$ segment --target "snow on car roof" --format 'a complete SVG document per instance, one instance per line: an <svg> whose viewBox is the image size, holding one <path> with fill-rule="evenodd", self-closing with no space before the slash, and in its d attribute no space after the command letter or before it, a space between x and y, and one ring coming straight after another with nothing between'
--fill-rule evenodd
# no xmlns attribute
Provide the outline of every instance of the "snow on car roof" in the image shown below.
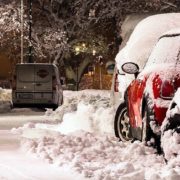
<svg viewBox="0 0 180 180"><path fill-rule="evenodd" d="M180 34L180 26L176 28L175 28L165 32L165 34L164 32L160 38L167 36L171 36L169 37L174 36L179 36Z"/></svg>
<svg viewBox="0 0 180 180"><path fill-rule="evenodd" d="M116 59L118 69L121 71L121 65L125 62L129 61L136 62L140 67L142 69L150 54L154 46L158 40L159 38L163 33L175 28L180 27L180 13L169 13L165 14L161 14L150 16L141 21L136 27L130 37L129 40L124 48L117 54Z"/></svg>

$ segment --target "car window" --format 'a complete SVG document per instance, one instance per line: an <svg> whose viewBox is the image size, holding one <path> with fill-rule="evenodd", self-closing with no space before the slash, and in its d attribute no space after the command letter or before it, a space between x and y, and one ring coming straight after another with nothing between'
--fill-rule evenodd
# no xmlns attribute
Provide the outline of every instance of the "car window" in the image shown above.
<svg viewBox="0 0 180 180"><path fill-rule="evenodd" d="M168 64L170 63L176 65L176 64L180 64L180 35L176 35L178 36L171 36L167 37L165 36L160 39L154 48L150 56L146 65L146 66L150 66L156 64Z"/></svg>

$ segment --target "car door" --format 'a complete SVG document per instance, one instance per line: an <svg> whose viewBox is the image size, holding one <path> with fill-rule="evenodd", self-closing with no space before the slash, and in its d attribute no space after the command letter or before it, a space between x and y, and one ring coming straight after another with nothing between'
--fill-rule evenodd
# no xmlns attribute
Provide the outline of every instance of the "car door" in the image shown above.
<svg viewBox="0 0 180 180"><path fill-rule="evenodd" d="M132 128L141 128L142 126L142 112L141 114L142 108L142 104L144 89L145 89L146 79L142 76L140 76L132 82L129 87L128 92L128 106L130 122Z"/></svg>
<svg viewBox="0 0 180 180"><path fill-rule="evenodd" d="M34 92L34 66L32 65L21 64L23 65L18 65L17 68L17 91L24 92Z"/></svg>

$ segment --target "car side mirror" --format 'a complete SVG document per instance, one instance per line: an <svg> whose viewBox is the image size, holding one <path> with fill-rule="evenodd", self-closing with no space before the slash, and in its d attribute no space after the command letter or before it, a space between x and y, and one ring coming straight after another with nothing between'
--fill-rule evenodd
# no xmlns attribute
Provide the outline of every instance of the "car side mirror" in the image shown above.
<svg viewBox="0 0 180 180"><path fill-rule="evenodd" d="M121 67L124 72L128 74L134 74L135 75L135 79L136 78L139 72L139 66L135 63L131 62L127 62L125 63L121 66Z"/></svg>

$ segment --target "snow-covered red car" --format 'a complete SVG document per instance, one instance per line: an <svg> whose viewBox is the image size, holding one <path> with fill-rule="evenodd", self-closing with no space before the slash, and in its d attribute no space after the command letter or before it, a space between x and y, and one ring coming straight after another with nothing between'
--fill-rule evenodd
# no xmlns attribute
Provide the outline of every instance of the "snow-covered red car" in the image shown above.
<svg viewBox="0 0 180 180"><path fill-rule="evenodd" d="M119 119L122 115L122 109L125 106L121 104L124 99L124 95L127 88L134 78L134 74L128 74L123 72L121 67L124 63L129 61L137 63L141 71L146 63L156 43L161 35L165 32L175 28L180 27L180 13L166 13L164 14L159 14L150 16L140 21L143 17L138 15L135 17L134 15L127 18L123 23L121 27L121 36L123 40L121 45L120 50L116 57L116 63L112 80L111 97L110 97L113 109L114 109L115 121L115 130L116 128L115 134L117 138L121 137L118 123ZM137 24L135 28L133 27Z"/></svg>
<svg viewBox="0 0 180 180"><path fill-rule="evenodd" d="M149 141L154 136L157 144L160 136L160 127L166 115L166 112L171 101L176 91L180 85L180 29L176 29L164 34L160 37L149 58L143 70L140 73L138 65L132 62L123 63L122 68L125 73L134 74L136 79L129 85L125 94L125 102L120 105L121 112L118 118L115 119L115 132L120 134L120 138L123 140L127 140L136 139L144 141Z"/></svg>

